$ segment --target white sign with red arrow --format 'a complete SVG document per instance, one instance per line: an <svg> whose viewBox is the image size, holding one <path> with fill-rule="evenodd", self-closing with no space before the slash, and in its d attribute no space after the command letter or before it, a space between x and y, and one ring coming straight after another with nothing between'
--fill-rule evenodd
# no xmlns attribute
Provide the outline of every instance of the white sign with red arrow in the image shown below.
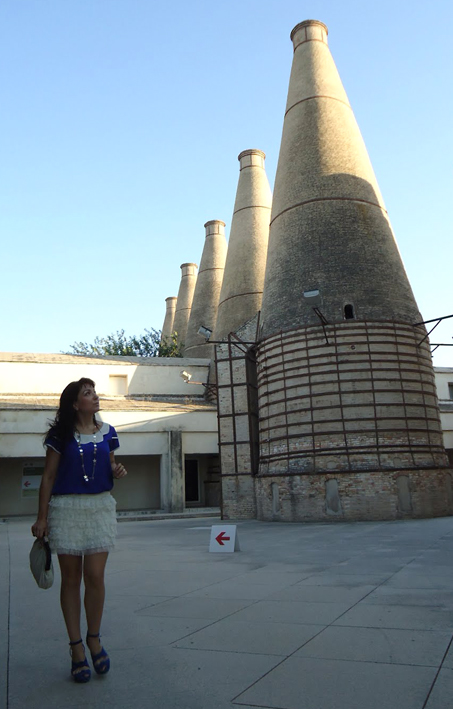
<svg viewBox="0 0 453 709"><path fill-rule="evenodd" d="M211 534L209 552L229 552L240 551L236 525L224 525L222 526L219 525L211 527Z"/></svg>
<svg viewBox="0 0 453 709"><path fill-rule="evenodd" d="M42 475L36 475L30 474L22 477L22 497L27 496L36 497L38 496L40 484L42 479Z"/></svg>

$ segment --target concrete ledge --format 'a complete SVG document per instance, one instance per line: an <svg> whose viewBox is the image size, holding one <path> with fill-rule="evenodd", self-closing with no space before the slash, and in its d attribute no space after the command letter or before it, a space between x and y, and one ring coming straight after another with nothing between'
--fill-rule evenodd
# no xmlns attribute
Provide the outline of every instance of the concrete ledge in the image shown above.
<svg viewBox="0 0 453 709"><path fill-rule="evenodd" d="M176 512L172 513L159 510L122 511L117 513L117 522L148 520L178 519L204 518L211 517L220 518L220 508L216 507L210 507L208 508L199 508L187 509L181 512ZM4 516L0 518L0 525L9 521L20 522L30 522L30 526L35 520L37 515L22 515L20 516Z"/></svg>
<svg viewBox="0 0 453 709"><path fill-rule="evenodd" d="M131 521L176 519L207 518L212 517L220 519L220 508L195 508L179 512L169 513L162 510L152 511L154 510L135 512L121 512L117 514L117 521L120 522Z"/></svg>

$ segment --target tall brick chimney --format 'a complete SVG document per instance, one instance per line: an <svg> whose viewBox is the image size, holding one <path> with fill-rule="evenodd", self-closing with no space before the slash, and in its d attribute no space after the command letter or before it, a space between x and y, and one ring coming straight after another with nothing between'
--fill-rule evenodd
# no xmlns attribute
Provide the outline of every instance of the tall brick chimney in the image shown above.
<svg viewBox="0 0 453 709"><path fill-rule="evenodd" d="M167 341L169 344L171 336L173 332L173 326L175 314L177 299L176 297L169 297L165 299L166 305L166 312L164 322L162 327L161 336L161 342Z"/></svg>
<svg viewBox="0 0 453 709"><path fill-rule="evenodd" d="M190 314L197 275L197 264L193 263L185 263L181 265L181 280L177 298L177 301L173 326L173 331L177 333L177 341L180 346L184 346L187 332L187 327Z"/></svg>
<svg viewBox="0 0 453 709"><path fill-rule="evenodd" d="M424 326L414 326L422 319L410 287L367 151L327 44L327 27L319 21L309 20L297 25L291 33L294 53L273 201L257 358L260 438L259 469L255 481L257 513L261 519L303 520L386 519L452 514L452 482L444 449L431 356Z"/></svg>
<svg viewBox="0 0 453 709"><path fill-rule="evenodd" d="M264 166L265 154L259 150L245 150L239 154L240 172L232 221L223 281L220 296L216 325L212 339L219 340L225 337L255 315L260 309L261 305L268 239L272 196Z"/></svg>
<svg viewBox="0 0 453 709"><path fill-rule="evenodd" d="M205 223L206 236L193 298L184 350L184 357L198 357L211 358L213 354L213 346L206 338L208 334L204 335L199 333L200 327L213 331L217 317L219 299L225 265L227 250L227 244L225 236L225 222L217 220L212 220Z"/></svg>

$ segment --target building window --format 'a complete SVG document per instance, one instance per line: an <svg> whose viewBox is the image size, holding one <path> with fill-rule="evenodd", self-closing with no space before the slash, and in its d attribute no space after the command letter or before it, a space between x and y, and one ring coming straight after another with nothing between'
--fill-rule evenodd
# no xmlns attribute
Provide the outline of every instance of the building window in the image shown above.
<svg viewBox="0 0 453 709"><path fill-rule="evenodd" d="M453 383L448 383L448 385L449 399L453 400Z"/></svg>
<svg viewBox="0 0 453 709"><path fill-rule="evenodd" d="M354 309L353 305L351 304L346 304L344 307L344 317L346 320L355 318Z"/></svg>
<svg viewBox="0 0 453 709"><path fill-rule="evenodd" d="M128 390L127 375L109 375L109 393L114 396L127 396Z"/></svg>

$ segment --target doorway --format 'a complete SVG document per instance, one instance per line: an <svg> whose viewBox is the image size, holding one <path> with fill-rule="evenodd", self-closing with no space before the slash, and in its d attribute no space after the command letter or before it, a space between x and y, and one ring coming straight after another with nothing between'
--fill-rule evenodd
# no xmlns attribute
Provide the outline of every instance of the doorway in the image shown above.
<svg viewBox="0 0 453 709"><path fill-rule="evenodd" d="M185 503L195 503L200 501L199 492L199 479L198 460L194 459L185 459Z"/></svg>

